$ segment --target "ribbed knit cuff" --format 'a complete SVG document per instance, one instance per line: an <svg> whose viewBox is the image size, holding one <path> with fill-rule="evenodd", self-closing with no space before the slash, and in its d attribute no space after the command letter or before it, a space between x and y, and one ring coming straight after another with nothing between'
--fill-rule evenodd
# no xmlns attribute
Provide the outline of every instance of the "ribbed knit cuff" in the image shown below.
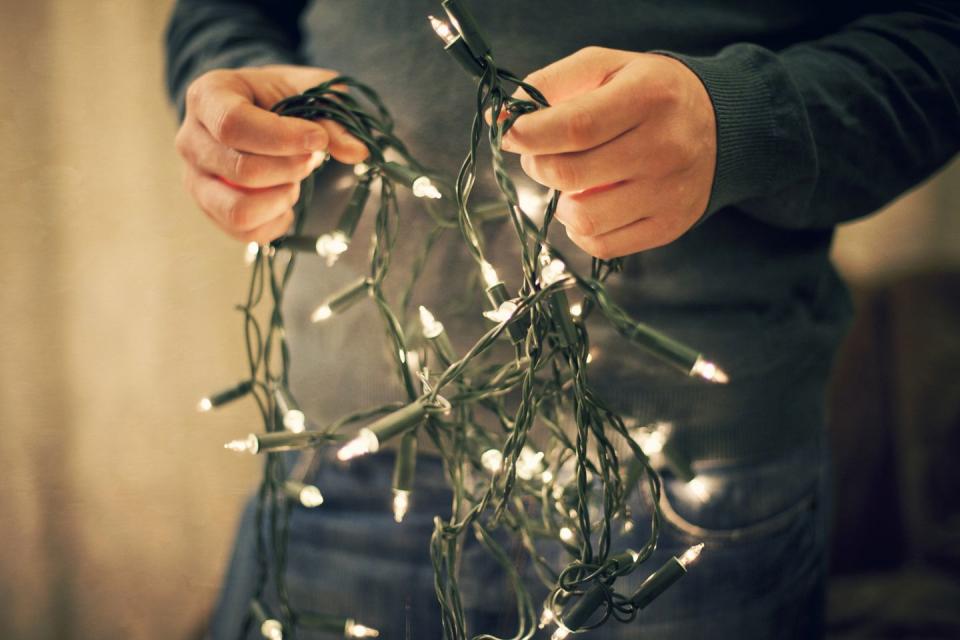
<svg viewBox="0 0 960 640"><path fill-rule="evenodd" d="M712 101L716 117L717 145L717 161L715 177L705 217L724 207L776 195L789 185L801 180L810 180L815 172L816 161L802 100L788 75L773 52L755 45L739 44L724 49L714 56L698 57L662 51L655 52L678 59L691 69L702 81Z"/></svg>

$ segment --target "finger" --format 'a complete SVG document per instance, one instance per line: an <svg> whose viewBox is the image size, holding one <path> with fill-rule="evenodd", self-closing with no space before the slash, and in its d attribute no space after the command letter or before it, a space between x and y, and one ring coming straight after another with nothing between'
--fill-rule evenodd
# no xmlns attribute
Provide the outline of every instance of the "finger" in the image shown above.
<svg viewBox="0 0 960 640"><path fill-rule="evenodd" d="M346 129L338 123L330 120L321 120L317 122L327 131L329 138L328 152L337 160L345 164L355 164L367 159L369 152L365 145L356 138L348 133Z"/></svg>
<svg viewBox="0 0 960 640"><path fill-rule="evenodd" d="M674 240L680 236L664 221L665 215L637 220L607 233L593 236L580 234L567 227L567 235L579 247L592 256L607 260L632 254L662 246Z"/></svg>
<svg viewBox="0 0 960 640"><path fill-rule="evenodd" d="M179 152L185 159L203 172L216 175L236 185L248 188L262 188L298 182L307 177L318 165L323 152L290 156L268 156L248 153L235 150L217 142L207 130L193 118L189 118L184 124L177 136L176 145Z"/></svg>
<svg viewBox="0 0 960 640"><path fill-rule="evenodd" d="M187 112L198 119L217 141L238 151L273 156L288 156L326 150L330 137L325 128L314 122L299 118L281 116L253 104L248 96L231 84L218 81L209 81L202 84L200 89L187 93Z"/></svg>
<svg viewBox="0 0 960 640"><path fill-rule="evenodd" d="M662 162L654 154L657 148L640 128L635 128L600 146L584 151L539 155L525 154L521 156L521 167L532 179L545 186L563 191L579 191L628 179L647 169L658 170Z"/></svg>
<svg viewBox="0 0 960 640"><path fill-rule="evenodd" d="M204 212L226 231L233 233L251 231L273 220L295 204L299 196L299 183L256 190L237 189L229 186L214 176L200 172L192 167L188 167L185 176L186 187Z"/></svg>
<svg viewBox="0 0 960 640"><path fill-rule="evenodd" d="M294 213L292 209L289 209L278 217L260 226L253 230L244 232L232 233L234 237L242 242L255 242L259 244L266 244L285 234L289 230L293 223L294 219Z"/></svg>
<svg viewBox="0 0 960 640"><path fill-rule="evenodd" d="M650 213L643 208L643 187L636 182L622 182L608 186L579 193L563 193L559 199L555 215L556 219L567 228L568 232L572 232L580 236L596 236L610 232L646 217Z"/></svg>
<svg viewBox="0 0 960 640"><path fill-rule="evenodd" d="M550 104L558 103L600 86L614 73L628 63L634 57L630 52L599 47L586 47L572 54L534 72L525 78L524 82L539 90ZM528 97L522 88L515 93L514 97Z"/></svg>
<svg viewBox="0 0 960 640"><path fill-rule="evenodd" d="M609 141L642 123L646 116L642 94L635 89L635 79L628 80L621 76L616 76L606 84L565 101L520 117L505 136L503 146L505 150L517 153L561 153L589 149Z"/></svg>

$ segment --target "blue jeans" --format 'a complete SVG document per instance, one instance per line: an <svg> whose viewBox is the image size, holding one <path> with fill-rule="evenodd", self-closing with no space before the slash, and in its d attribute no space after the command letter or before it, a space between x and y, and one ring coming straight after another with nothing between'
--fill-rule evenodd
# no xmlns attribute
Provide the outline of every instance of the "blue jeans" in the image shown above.
<svg viewBox="0 0 960 640"><path fill-rule="evenodd" d="M827 453L819 443L762 464L699 464L696 470L711 492L704 502L679 481L667 479L664 488L664 520L657 552L631 576L616 585L624 593L668 559L700 541L706 543L703 553L684 578L647 607L631 624L612 621L582 637L598 639L810 639L822 637L826 565ZM332 462L322 465L313 481L322 489L327 501L316 509L295 508L291 520L287 583L293 608L342 615L379 629L383 639L441 639L442 635L428 551L433 515L449 513L449 493L445 488L439 460L424 458L419 461L412 508L403 524L394 523L390 509L393 454L386 452L354 461L347 468ZM460 584L469 614L469 632L512 636L515 626L513 595L500 570L468 535ZM244 513L228 575L210 627L213 640L237 640L256 581L255 536L252 506ZM612 549L638 548L645 541L649 508L642 493L633 499L635 529L621 537ZM299 631L298 638L335 638ZM553 629L540 631L536 638L548 638ZM260 637L254 628L247 638ZM532 586L536 596L545 592Z"/></svg>

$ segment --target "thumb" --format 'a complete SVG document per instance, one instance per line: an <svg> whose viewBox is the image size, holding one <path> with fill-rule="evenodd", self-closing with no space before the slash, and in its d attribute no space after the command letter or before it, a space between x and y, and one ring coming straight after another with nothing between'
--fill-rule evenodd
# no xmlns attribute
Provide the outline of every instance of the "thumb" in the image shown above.
<svg viewBox="0 0 960 640"><path fill-rule="evenodd" d="M579 50L532 73L525 78L524 82L541 91L549 103L556 104L597 88L603 84L631 60L630 52L591 46ZM527 94L521 87L514 94L515 98L530 99Z"/></svg>

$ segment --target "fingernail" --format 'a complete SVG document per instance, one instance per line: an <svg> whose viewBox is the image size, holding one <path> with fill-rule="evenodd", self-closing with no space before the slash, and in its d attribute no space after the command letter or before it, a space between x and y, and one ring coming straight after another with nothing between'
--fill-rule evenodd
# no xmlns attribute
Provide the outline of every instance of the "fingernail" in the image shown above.
<svg viewBox="0 0 960 640"><path fill-rule="evenodd" d="M317 129L307 134L305 142L305 145L308 150L325 150L328 144L328 134L322 129Z"/></svg>

